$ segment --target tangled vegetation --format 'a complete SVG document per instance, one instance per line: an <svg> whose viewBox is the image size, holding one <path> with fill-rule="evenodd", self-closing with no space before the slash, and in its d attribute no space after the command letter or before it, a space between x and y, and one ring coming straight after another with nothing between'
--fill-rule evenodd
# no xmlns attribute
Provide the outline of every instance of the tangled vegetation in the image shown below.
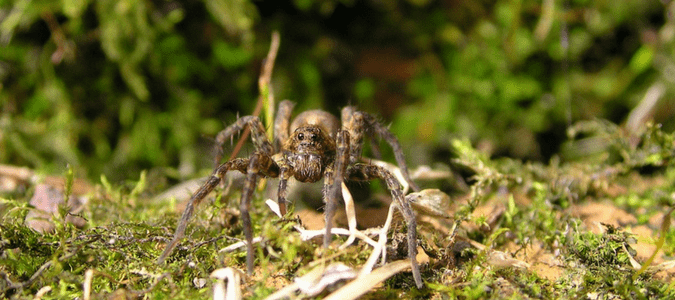
<svg viewBox="0 0 675 300"><path fill-rule="evenodd" d="M426 287L418 290L409 273L398 274L367 294L368 298L384 298L402 294L405 298L428 297L491 298L648 298L661 299L675 296L672 281L673 265L663 258L674 256L675 233L669 226L673 204L675 137L652 125L641 137L640 146L627 153L630 159L612 162L608 159L595 164L562 164L558 165L524 164L512 159L491 160L464 141L454 140L452 165L466 173L456 179L467 182L469 189L449 203L442 203L444 218L418 209L422 247L428 258L422 269ZM30 298L47 288L44 298L80 298L88 275L91 297L152 297L211 298L209 274L220 267L231 266L244 270L245 251L223 251L227 246L243 239L243 232L237 223L238 191L232 188L228 194L216 193L213 202L201 208L188 236L165 266L154 262L172 236L178 213L174 200L158 200L139 193L147 183L143 174L139 181L127 186L113 187L104 178L79 215L88 222L82 230L65 221L68 210L63 208L50 219L55 223L55 231L42 234L24 224L24 220L31 209L20 196L15 200L3 199L3 218L0 224L2 291L5 297ZM356 268L364 264L370 251L368 244L360 241L344 249L324 252L320 240L304 241L295 229L299 222L322 218L319 213L304 209L298 212L303 218L281 221L258 198L252 211L254 231L264 239L258 249L255 276L245 280L243 293L246 298L264 298L326 261L340 262ZM406 254L401 218L388 233L387 253L390 260L404 259ZM614 212L598 212L594 205ZM644 168L653 168L650 174L643 174ZM71 172L65 182L73 182ZM344 242L343 238L333 242L337 245ZM641 268L647 260L650 268ZM370 208L360 205L357 210Z"/></svg>

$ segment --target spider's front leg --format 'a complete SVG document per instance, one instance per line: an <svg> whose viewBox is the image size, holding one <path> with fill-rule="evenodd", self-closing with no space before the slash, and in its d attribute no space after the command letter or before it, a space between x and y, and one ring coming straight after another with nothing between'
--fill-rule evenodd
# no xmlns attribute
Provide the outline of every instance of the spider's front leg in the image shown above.
<svg viewBox="0 0 675 300"><path fill-rule="evenodd" d="M274 162L270 156L258 152L252 155L249 162L246 173L246 181L242 193L240 203L240 210L243 228L246 240L247 252L246 262L247 264L247 272L249 275L253 273L253 267L254 263L253 256L254 255L252 242L253 238L252 227L250 216L250 209L251 199L257 183L257 177L262 174L272 177L277 177L279 174L279 166Z"/></svg>
<svg viewBox="0 0 675 300"><path fill-rule="evenodd" d="M336 154L334 164L330 165L326 170L326 173L324 187L324 198L326 202L325 213L325 226L326 232L324 236L324 247L327 248L331 241L332 237L331 232L332 224L332 220L334 216L338 202L341 197L341 186L349 164L348 155L350 145L349 136L349 132L345 130L339 130L336 139Z"/></svg>
<svg viewBox="0 0 675 300"><path fill-rule="evenodd" d="M186 227L194 211L194 208L219 184L229 170L238 170L241 172L245 172L249 164L249 159L237 158L222 164L218 166L207 180L191 197L180 219L172 240L166 246L163 252L160 256L157 261L158 264L162 264L184 236Z"/></svg>
<svg viewBox="0 0 675 300"><path fill-rule="evenodd" d="M223 157L223 147L229 138L230 139L236 133L242 130L247 126L249 127L252 141L257 151L264 153L270 156L272 155L274 150L272 145L265 134L265 129L259 118L255 116L245 116L240 118L235 122L217 134L215 139L216 143L215 148L216 153L215 158L215 165L219 164Z"/></svg>
<svg viewBox="0 0 675 300"><path fill-rule="evenodd" d="M341 117L343 126L349 131L351 148L350 146L349 159L351 164L357 163L360 158L363 145L363 135L367 132L375 132L391 146L400 169L404 177L413 191L420 191L420 189L414 181L412 180L404 157L402 148L397 138L373 116L367 113L356 110L354 106L347 106L341 110Z"/></svg>
<svg viewBox="0 0 675 300"><path fill-rule="evenodd" d="M274 122L274 137L273 144L277 152L281 150L283 144L289 137L290 120L292 111L296 103L288 100L284 100L279 103L276 115Z"/></svg>
<svg viewBox="0 0 675 300"><path fill-rule="evenodd" d="M239 119L234 123L219 133L216 139L220 149L225 141L235 133L247 126L250 128L252 140L256 147L256 151L249 159L239 158L234 159L220 165L216 168L205 184L200 187L192 196L182 215L173 238L158 259L158 263L163 263L184 236L185 229L197 205L222 181L229 170L237 170L247 175L240 205L244 230L247 241L247 265L249 273L252 272L253 265L252 236L252 229L249 212L251 196L255 188L257 176L278 177L280 171L278 166L272 158L273 147L265 135L264 128L258 117L252 116L246 116Z"/></svg>
<svg viewBox="0 0 675 300"><path fill-rule="evenodd" d="M274 137L273 144L277 152L283 151L282 150L283 143L289 139L290 118L293 108L296 104L291 101L285 100L280 102L277 111L276 117L274 123ZM279 178L279 183L277 201L281 215L285 216L287 212L286 206L287 188L288 181L291 176L290 168L288 166L283 160L277 160L283 162L279 164L280 171Z"/></svg>
<svg viewBox="0 0 675 300"><path fill-rule="evenodd" d="M280 169L279 176L279 184L277 194L277 203L279 207L279 211L281 216L285 216L287 212L286 203L287 196L288 192L288 181L291 176L290 168L286 165L284 161L280 161L279 168Z"/></svg>
<svg viewBox="0 0 675 300"><path fill-rule="evenodd" d="M424 285L421 276L418 263L416 259L417 253L417 235L416 218L410 204L404 197L399 181L389 171L382 167L368 164L356 164L349 168L346 175L349 180L367 181L379 178L385 181L394 201L396 202L407 223L408 255L412 265L412 271L414 279L418 288L422 288Z"/></svg>

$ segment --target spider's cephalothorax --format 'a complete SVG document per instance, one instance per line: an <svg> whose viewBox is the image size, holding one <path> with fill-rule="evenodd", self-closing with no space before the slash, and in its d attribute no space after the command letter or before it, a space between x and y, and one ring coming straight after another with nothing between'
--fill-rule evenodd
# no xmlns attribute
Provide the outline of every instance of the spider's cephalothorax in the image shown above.
<svg viewBox="0 0 675 300"><path fill-rule="evenodd" d="M219 184L228 170L237 170L245 174L246 178L241 197L240 208L242 222L247 244L247 264L248 274L253 272L253 236L249 211L251 198L256 186L258 177L270 177L279 178L278 201L281 214L286 215L286 201L288 180L292 178L300 182L315 182L324 179L326 233L324 237L324 246L328 247L331 240L331 223L340 194L342 182L351 180L362 181L383 179L407 222L408 255L411 260L414 279L418 287L423 286L416 258L417 250L416 221L410 203L405 200L399 181L386 169L380 166L362 162L360 158L364 133L372 137L376 134L387 141L392 148L402 173L414 191L420 190L410 178L400 145L394 135L371 115L357 110L353 107L345 107L341 112L341 124L336 117L324 111L318 110L307 111L300 114L290 123L290 117L294 104L289 101L281 101L274 123L274 140L270 142L265 133L264 126L256 116L244 116L218 134L216 138L218 154L216 158L217 166L212 175L192 196L178 224L172 241L167 246L157 262L163 262L183 237L186 226L196 206ZM235 158L220 164L223 146L228 139L247 126L251 132L251 137L256 149L248 158Z"/></svg>
<svg viewBox="0 0 675 300"><path fill-rule="evenodd" d="M335 150L335 143L321 127L314 125L306 125L295 130L284 146L283 154L290 168L293 172L292 176L297 180L301 182L316 182L322 178L326 167L330 165L334 162Z"/></svg>

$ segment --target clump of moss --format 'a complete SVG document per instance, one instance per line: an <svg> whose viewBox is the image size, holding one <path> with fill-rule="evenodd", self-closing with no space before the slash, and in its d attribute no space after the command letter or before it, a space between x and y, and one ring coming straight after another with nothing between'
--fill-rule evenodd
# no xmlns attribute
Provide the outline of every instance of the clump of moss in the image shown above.
<svg viewBox="0 0 675 300"><path fill-rule="evenodd" d="M618 230L612 226L608 225L604 225L606 232L602 234L597 234L589 232L576 233L573 237L568 250L579 262L592 269L612 267L625 269L630 266L628 254L632 256L636 254L635 250L630 247L630 244L636 244L635 238L629 234Z"/></svg>

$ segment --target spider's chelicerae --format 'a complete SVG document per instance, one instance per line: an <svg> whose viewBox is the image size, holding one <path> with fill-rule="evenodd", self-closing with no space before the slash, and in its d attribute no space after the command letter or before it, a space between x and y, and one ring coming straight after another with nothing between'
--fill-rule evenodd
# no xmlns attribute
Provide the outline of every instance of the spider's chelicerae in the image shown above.
<svg viewBox="0 0 675 300"><path fill-rule="evenodd" d="M406 202L399 181L386 168L360 161L364 134L377 134L388 142L393 149L398 164L406 180L415 191L420 190L410 178L403 156L401 147L395 136L371 115L357 110L349 105L341 111L342 127L336 117L324 111L318 110L307 111L300 114L290 123L290 118L294 103L287 101L281 101L274 123L274 140L270 142L258 117L252 116L244 116L218 134L216 138L218 152L217 161L221 160L223 144L233 135L248 126L256 150L247 158L235 158L217 166L211 176L192 196L180 220L172 241L167 246L157 262L163 262L183 237L186 226L195 208L225 177L226 171L237 170L245 174L246 178L241 197L240 210L247 247L247 273L252 274L253 262L252 226L249 211L252 195L259 177L279 177L278 202L281 214L286 215L287 181L292 177L301 182L316 182L324 177L324 189L326 232L324 236L324 247L328 247L331 239L331 224L340 195L342 182L351 180L362 181L381 179L385 182L407 223L408 254L412 264L413 275L418 288L423 286L416 257L417 251L416 222L410 203Z"/></svg>

